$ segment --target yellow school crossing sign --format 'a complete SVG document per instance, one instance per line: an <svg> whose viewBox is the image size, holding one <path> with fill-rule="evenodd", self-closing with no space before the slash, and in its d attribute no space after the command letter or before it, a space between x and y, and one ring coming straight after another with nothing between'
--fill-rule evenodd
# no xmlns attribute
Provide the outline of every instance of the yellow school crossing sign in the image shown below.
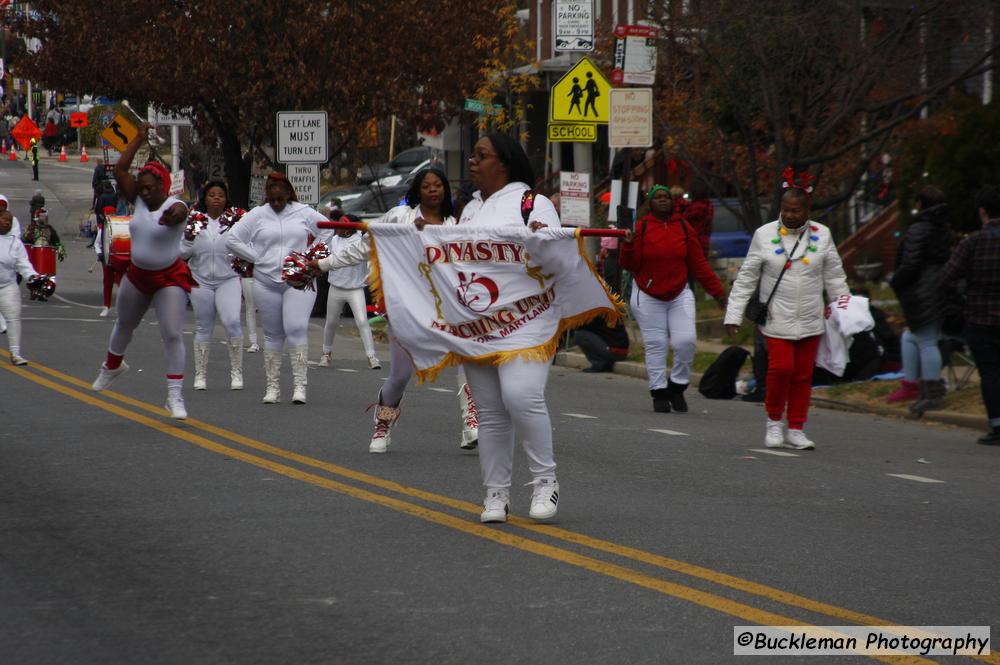
<svg viewBox="0 0 1000 665"><path fill-rule="evenodd" d="M607 124L609 119L609 94L612 87L600 69L589 58L584 57L571 68L553 87L550 92L550 123L594 124Z"/></svg>

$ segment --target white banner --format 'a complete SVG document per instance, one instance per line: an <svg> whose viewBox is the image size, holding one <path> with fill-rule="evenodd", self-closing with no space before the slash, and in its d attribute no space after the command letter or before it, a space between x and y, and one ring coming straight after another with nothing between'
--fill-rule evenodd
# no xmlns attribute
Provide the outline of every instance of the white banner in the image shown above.
<svg viewBox="0 0 1000 665"><path fill-rule="evenodd" d="M561 333L600 314L617 321L616 302L585 257L582 240L574 228L542 229L535 233L521 226L428 226L420 232L414 226L372 223L367 226L372 237L371 288L382 300L395 337L411 356L419 379L434 380L441 368L467 361L483 364L499 364L519 357L547 363L555 353Z"/></svg>

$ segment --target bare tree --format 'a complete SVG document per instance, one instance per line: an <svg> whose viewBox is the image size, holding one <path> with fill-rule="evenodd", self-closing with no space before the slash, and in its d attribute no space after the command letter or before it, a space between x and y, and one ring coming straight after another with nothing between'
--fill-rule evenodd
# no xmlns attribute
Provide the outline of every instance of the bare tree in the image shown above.
<svg viewBox="0 0 1000 665"><path fill-rule="evenodd" d="M661 127L696 172L710 182L723 182L737 193L750 230L761 224L759 199L769 197L775 210L780 194L778 175L786 165L813 173L817 190L813 209L825 209L845 202L853 195L873 155L879 155L897 128L943 98L948 90L994 68L1000 43L990 26L994 18L989 0L925 0L869 2L850 0L762 2L758 0L722 0L694 4L699 10L682 14L673 3L663 3L658 94Z"/></svg>

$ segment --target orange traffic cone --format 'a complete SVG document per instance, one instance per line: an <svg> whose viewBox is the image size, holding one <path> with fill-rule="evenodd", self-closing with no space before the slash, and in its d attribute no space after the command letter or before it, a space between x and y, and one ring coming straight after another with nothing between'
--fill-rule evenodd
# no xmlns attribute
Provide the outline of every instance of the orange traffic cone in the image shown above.
<svg viewBox="0 0 1000 665"><path fill-rule="evenodd" d="M62 145L61 150L60 156L58 161L63 162L68 162L65 145Z"/></svg>
<svg viewBox="0 0 1000 665"><path fill-rule="evenodd" d="M17 156L17 152L16 148L12 147L9 151L9 161L17 161L18 157Z"/></svg>
<svg viewBox="0 0 1000 665"><path fill-rule="evenodd" d="M86 148L85 144L84 146L82 146L80 158L80 162L89 162L89 158L87 154Z"/></svg>

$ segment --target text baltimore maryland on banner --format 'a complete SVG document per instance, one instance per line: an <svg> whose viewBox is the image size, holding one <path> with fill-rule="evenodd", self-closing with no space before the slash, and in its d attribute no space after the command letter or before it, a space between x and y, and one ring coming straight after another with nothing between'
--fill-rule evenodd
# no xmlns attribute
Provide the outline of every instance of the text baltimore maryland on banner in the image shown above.
<svg viewBox="0 0 1000 665"><path fill-rule="evenodd" d="M394 335L413 360L419 380L434 380L441 368L463 362L498 365L516 358L548 362L555 354L561 333L603 314L613 325L619 318L619 301L609 292L583 253L583 241L572 228L544 229L534 232L520 226L427 226L420 232L414 226L372 223L367 226L372 238L371 289L384 306Z"/></svg>

